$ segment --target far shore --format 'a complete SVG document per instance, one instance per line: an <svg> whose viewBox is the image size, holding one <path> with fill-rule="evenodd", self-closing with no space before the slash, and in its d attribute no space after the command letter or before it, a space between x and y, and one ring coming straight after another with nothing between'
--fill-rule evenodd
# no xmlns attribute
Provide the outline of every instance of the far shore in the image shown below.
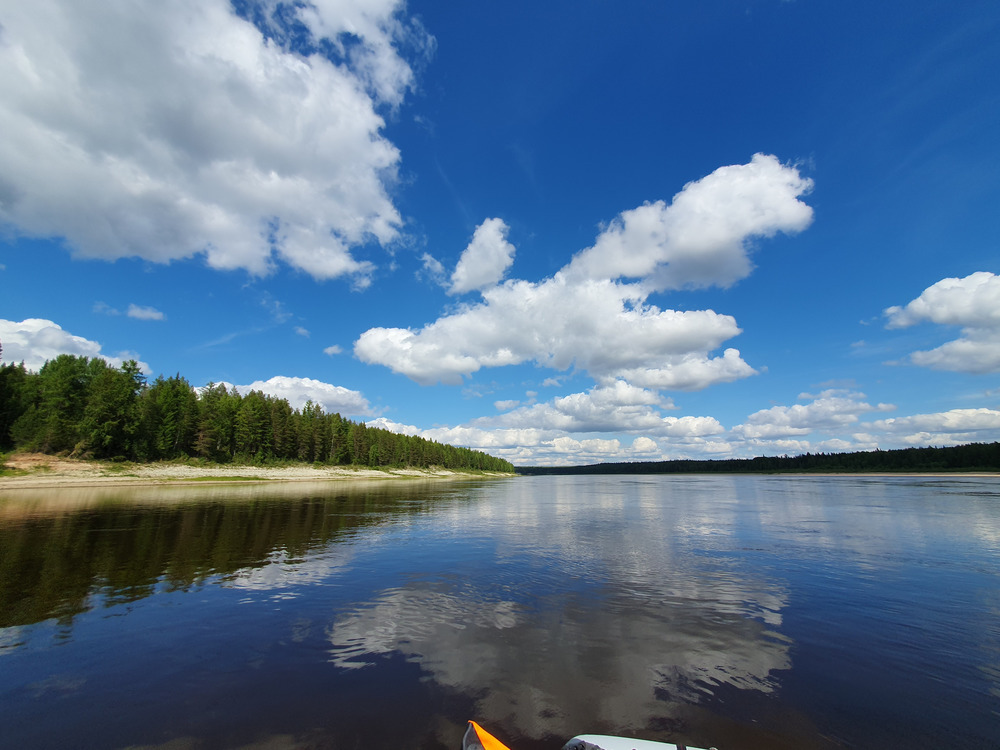
<svg viewBox="0 0 1000 750"><path fill-rule="evenodd" d="M499 473L451 470L438 467L426 468L394 468L376 469L367 467L298 465L274 467L246 465L205 465L173 463L119 463L71 459L40 454L12 454L3 462L10 473L0 477L0 492L11 490L143 485L191 485L278 482L308 482L392 479L459 479L475 477L504 477L513 475Z"/></svg>
<svg viewBox="0 0 1000 750"><path fill-rule="evenodd" d="M348 466L320 466L309 464L282 466L229 465L206 465L164 462L119 464L112 462L73 459L42 454L24 453L7 456L4 463L8 473L0 477L0 495L6 490L58 489L168 485L224 485L281 482L324 482L328 481L429 479L440 480L516 476L511 474L465 470L452 470L439 467L423 468L376 468ZM1000 472L830 472L720 473L711 476L825 477L855 477L997 478ZM680 473L656 476L685 476Z"/></svg>

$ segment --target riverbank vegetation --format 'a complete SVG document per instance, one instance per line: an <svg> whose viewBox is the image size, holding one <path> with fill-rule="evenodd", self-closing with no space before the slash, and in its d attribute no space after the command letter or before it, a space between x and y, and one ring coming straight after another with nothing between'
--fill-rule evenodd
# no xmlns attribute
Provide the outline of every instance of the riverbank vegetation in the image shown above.
<svg viewBox="0 0 1000 750"><path fill-rule="evenodd" d="M950 447L927 447L840 453L808 453L797 456L758 457L750 459L678 460L655 462L637 462L609 463L570 467L518 467L518 474L631 474L710 473L875 473L1000 472L1000 443L976 443Z"/></svg>
<svg viewBox="0 0 1000 750"><path fill-rule="evenodd" d="M482 452L376 428L325 411L319 404L308 402L300 409L290 407L289 401L254 390L242 396L236 389L215 383L198 390L179 374L149 383L133 360L114 368L102 359L62 354L47 363L36 373L19 364L0 365L0 449L36 452L106 460L151 462L194 458L218 463L261 464L292 461L330 465L402 466L513 472L511 463Z"/></svg>

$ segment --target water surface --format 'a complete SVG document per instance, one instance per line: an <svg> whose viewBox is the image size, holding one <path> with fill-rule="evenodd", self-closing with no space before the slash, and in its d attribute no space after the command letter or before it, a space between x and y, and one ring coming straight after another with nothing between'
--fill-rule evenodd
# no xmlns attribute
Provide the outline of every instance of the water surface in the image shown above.
<svg viewBox="0 0 1000 750"><path fill-rule="evenodd" d="M1000 478L670 476L666 477L539 477L461 482L401 481L0 494L0 745L21 748L458 748L466 718L477 718L518 750L555 749L580 732L624 734L729 750L768 748L1000 748Z"/></svg>

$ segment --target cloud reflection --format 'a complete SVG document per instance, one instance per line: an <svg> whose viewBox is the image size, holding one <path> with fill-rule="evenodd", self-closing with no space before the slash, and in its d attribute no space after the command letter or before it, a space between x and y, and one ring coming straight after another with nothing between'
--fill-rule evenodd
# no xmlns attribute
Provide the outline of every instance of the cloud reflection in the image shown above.
<svg viewBox="0 0 1000 750"><path fill-rule="evenodd" d="M491 526L498 535L491 565L482 562L476 570L439 579L428 575L401 586L383 589L369 601L335 617L327 631L330 659L338 667L354 669L379 663L380 658L397 652L418 665L440 685L479 697L479 715L509 718L526 735L541 738L595 726L642 729L681 711L683 707L734 689L771 693L777 686L776 672L791 668L790 641L776 631L788 598L782 586L726 562L724 557L696 554L699 542L738 527L730 519L664 501L654 485L617 483L619 494L598 489L599 501L591 504L581 483L553 483L550 503L525 498L521 508L516 488L507 487L505 502L452 507L456 530L468 525L466 514L494 513Z"/></svg>

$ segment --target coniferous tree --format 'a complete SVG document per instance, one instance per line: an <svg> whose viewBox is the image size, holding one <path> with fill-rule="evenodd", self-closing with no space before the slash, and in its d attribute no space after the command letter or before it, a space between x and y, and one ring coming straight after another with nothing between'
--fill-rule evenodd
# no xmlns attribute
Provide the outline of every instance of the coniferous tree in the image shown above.
<svg viewBox="0 0 1000 750"><path fill-rule="evenodd" d="M14 447L15 443L10 430L16 421L22 417L34 401L33 394L36 389L36 375L27 371L23 363L0 365L0 450L8 450Z"/></svg>
<svg viewBox="0 0 1000 750"><path fill-rule="evenodd" d="M102 360L94 358L88 365L89 374L85 406L79 425L79 434L85 450L98 458L127 459L135 456L135 440L140 424L138 398L145 380L134 359L124 363L120 369L111 367Z"/></svg>
<svg viewBox="0 0 1000 750"><path fill-rule="evenodd" d="M406 436L346 419L337 413L325 414L321 405L309 401L300 409L292 409L287 401L255 391L244 397L234 388L211 384L197 392L182 376L159 377L149 386L134 360L115 368L102 359L62 354L46 363L38 373L27 370L23 364L0 365L0 447L117 459L159 460L196 456L222 463L234 460L262 462L274 459L377 466L437 466L514 471L510 463L470 449L443 445L417 436Z"/></svg>

